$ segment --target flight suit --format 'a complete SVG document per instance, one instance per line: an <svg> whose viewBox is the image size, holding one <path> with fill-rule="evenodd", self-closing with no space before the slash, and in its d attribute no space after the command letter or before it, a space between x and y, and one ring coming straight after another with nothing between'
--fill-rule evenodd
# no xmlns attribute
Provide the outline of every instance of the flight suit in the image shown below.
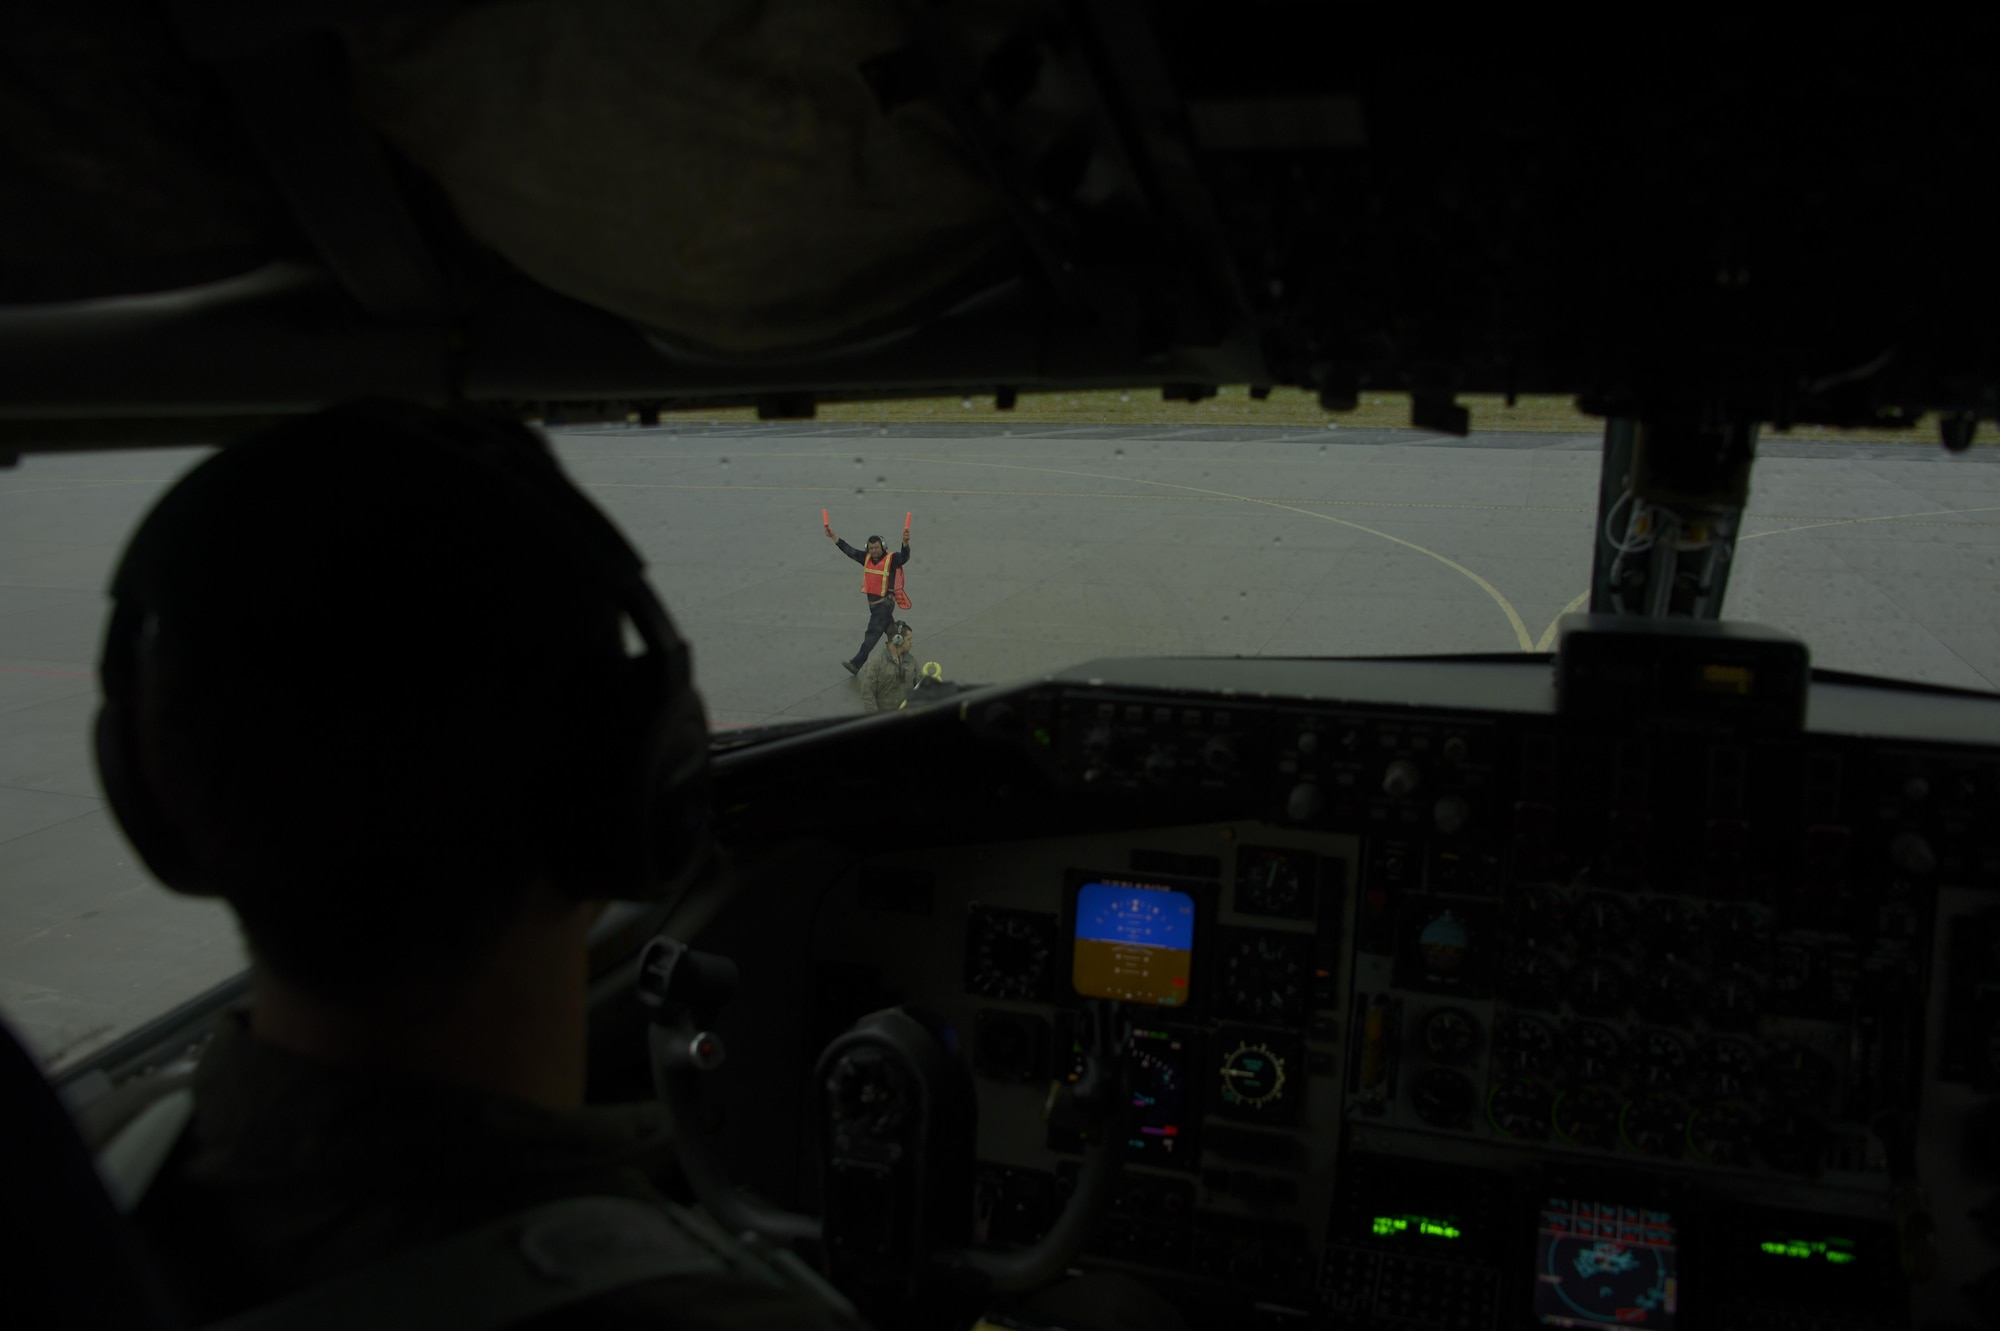
<svg viewBox="0 0 2000 1331"><path fill-rule="evenodd" d="M162 1177L134 1216L193 1322L208 1322L530 1208L571 1197L618 1197L667 1204L655 1181L676 1173L669 1118L661 1104L641 1104L558 1112L471 1090L343 1069L253 1040L242 1017L225 1023L194 1072L195 1119ZM632 1327L658 1331L851 1331L855 1327L802 1288L786 1289L719 1272L638 1283L518 1324L537 1331Z"/></svg>

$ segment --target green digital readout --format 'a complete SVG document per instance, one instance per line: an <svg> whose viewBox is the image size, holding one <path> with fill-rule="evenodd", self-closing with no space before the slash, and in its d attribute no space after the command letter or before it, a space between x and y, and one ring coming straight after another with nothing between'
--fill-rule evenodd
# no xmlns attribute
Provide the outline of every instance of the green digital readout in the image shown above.
<svg viewBox="0 0 2000 1331"><path fill-rule="evenodd" d="M1842 1238L1830 1238L1822 1240L1805 1240L1801 1239L1767 1240L1759 1244L1761 1251L1768 1255L1807 1260L1819 1258L1832 1265L1845 1265L1855 1261L1854 1241Z"/></svg>
<svg viewBox="0 0 2000 1331"><path fill-rule="evenodd" d="M1373 1233L1378 1237L1406 1233L1413 1230L1420 1235L1449 1239L1457 1239L1462 1235L1459 1229L1445 1222L1426 1217L1413 1216L1379 1217L1373 1218Z"/></svg>

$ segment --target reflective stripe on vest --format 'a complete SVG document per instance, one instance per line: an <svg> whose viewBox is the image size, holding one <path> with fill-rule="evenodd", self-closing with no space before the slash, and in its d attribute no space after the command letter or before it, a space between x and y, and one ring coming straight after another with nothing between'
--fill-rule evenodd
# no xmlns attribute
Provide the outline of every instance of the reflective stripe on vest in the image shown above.
<svg viewBox="0 0 2000 1331"><path fill-rule="evenodd" d="M878 565L869 564L864 560L864 593L869 596L876 597L887 594L887 586L893 555L885 553L882 564Z"/></svg>

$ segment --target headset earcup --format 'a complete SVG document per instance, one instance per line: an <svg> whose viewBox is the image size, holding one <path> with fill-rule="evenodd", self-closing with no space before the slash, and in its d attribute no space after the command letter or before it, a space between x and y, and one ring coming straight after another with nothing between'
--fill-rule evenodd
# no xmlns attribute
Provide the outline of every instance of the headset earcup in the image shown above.
<svg viewBox="0 0 2000 1331"><path fill-rule="evenodd" d="M138 763L133 725L129 721L130 705L108 698L101 706L94 725L94 746L100 784L116 821L151 873L168 888L190 895L212 895L200 886L196 863L155 799Z"/></svg>

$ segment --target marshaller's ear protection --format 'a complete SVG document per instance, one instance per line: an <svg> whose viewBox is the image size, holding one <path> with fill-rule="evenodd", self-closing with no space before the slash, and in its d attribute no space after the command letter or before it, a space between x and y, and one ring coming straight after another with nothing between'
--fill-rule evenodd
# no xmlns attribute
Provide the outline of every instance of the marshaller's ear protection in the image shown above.
<svg viewBox="0 0 2000 1331"><path fill-rule="evenodd" d="M548 561L604 595L628 619L644 650L623 663L623 673L582 735L574 778L562 783L561 806L542 810L544 826L562 830L549 838L551 887L574 899L664 900L678 894L704 870L711 851L707 720L691 684L691 656L643 575L643 561L601 511L561 473L544 438L514 422L371 400L323 412L318 423L358 435L391 436L397 447L432 447L461 464L452 503L494 506L522 529L545 537ZM217 894L143 777L138 752L138 666L178 546L201 513L199 499L177 510L170 492L134 533L112 583L114 606L100 667L103 701L95 728L96 759L106 797L127 836L155 876L172 889L194 895ZM182 479L175 492L227 457L227 449Z"/></svg>
<svg viewBox="0 0 2000 1331"><path fill-rule="evenodd" d="M903 646L911 632L911 628L907 623L899 621L896 626L896 631L890 639L892 645Z"/></svg>

